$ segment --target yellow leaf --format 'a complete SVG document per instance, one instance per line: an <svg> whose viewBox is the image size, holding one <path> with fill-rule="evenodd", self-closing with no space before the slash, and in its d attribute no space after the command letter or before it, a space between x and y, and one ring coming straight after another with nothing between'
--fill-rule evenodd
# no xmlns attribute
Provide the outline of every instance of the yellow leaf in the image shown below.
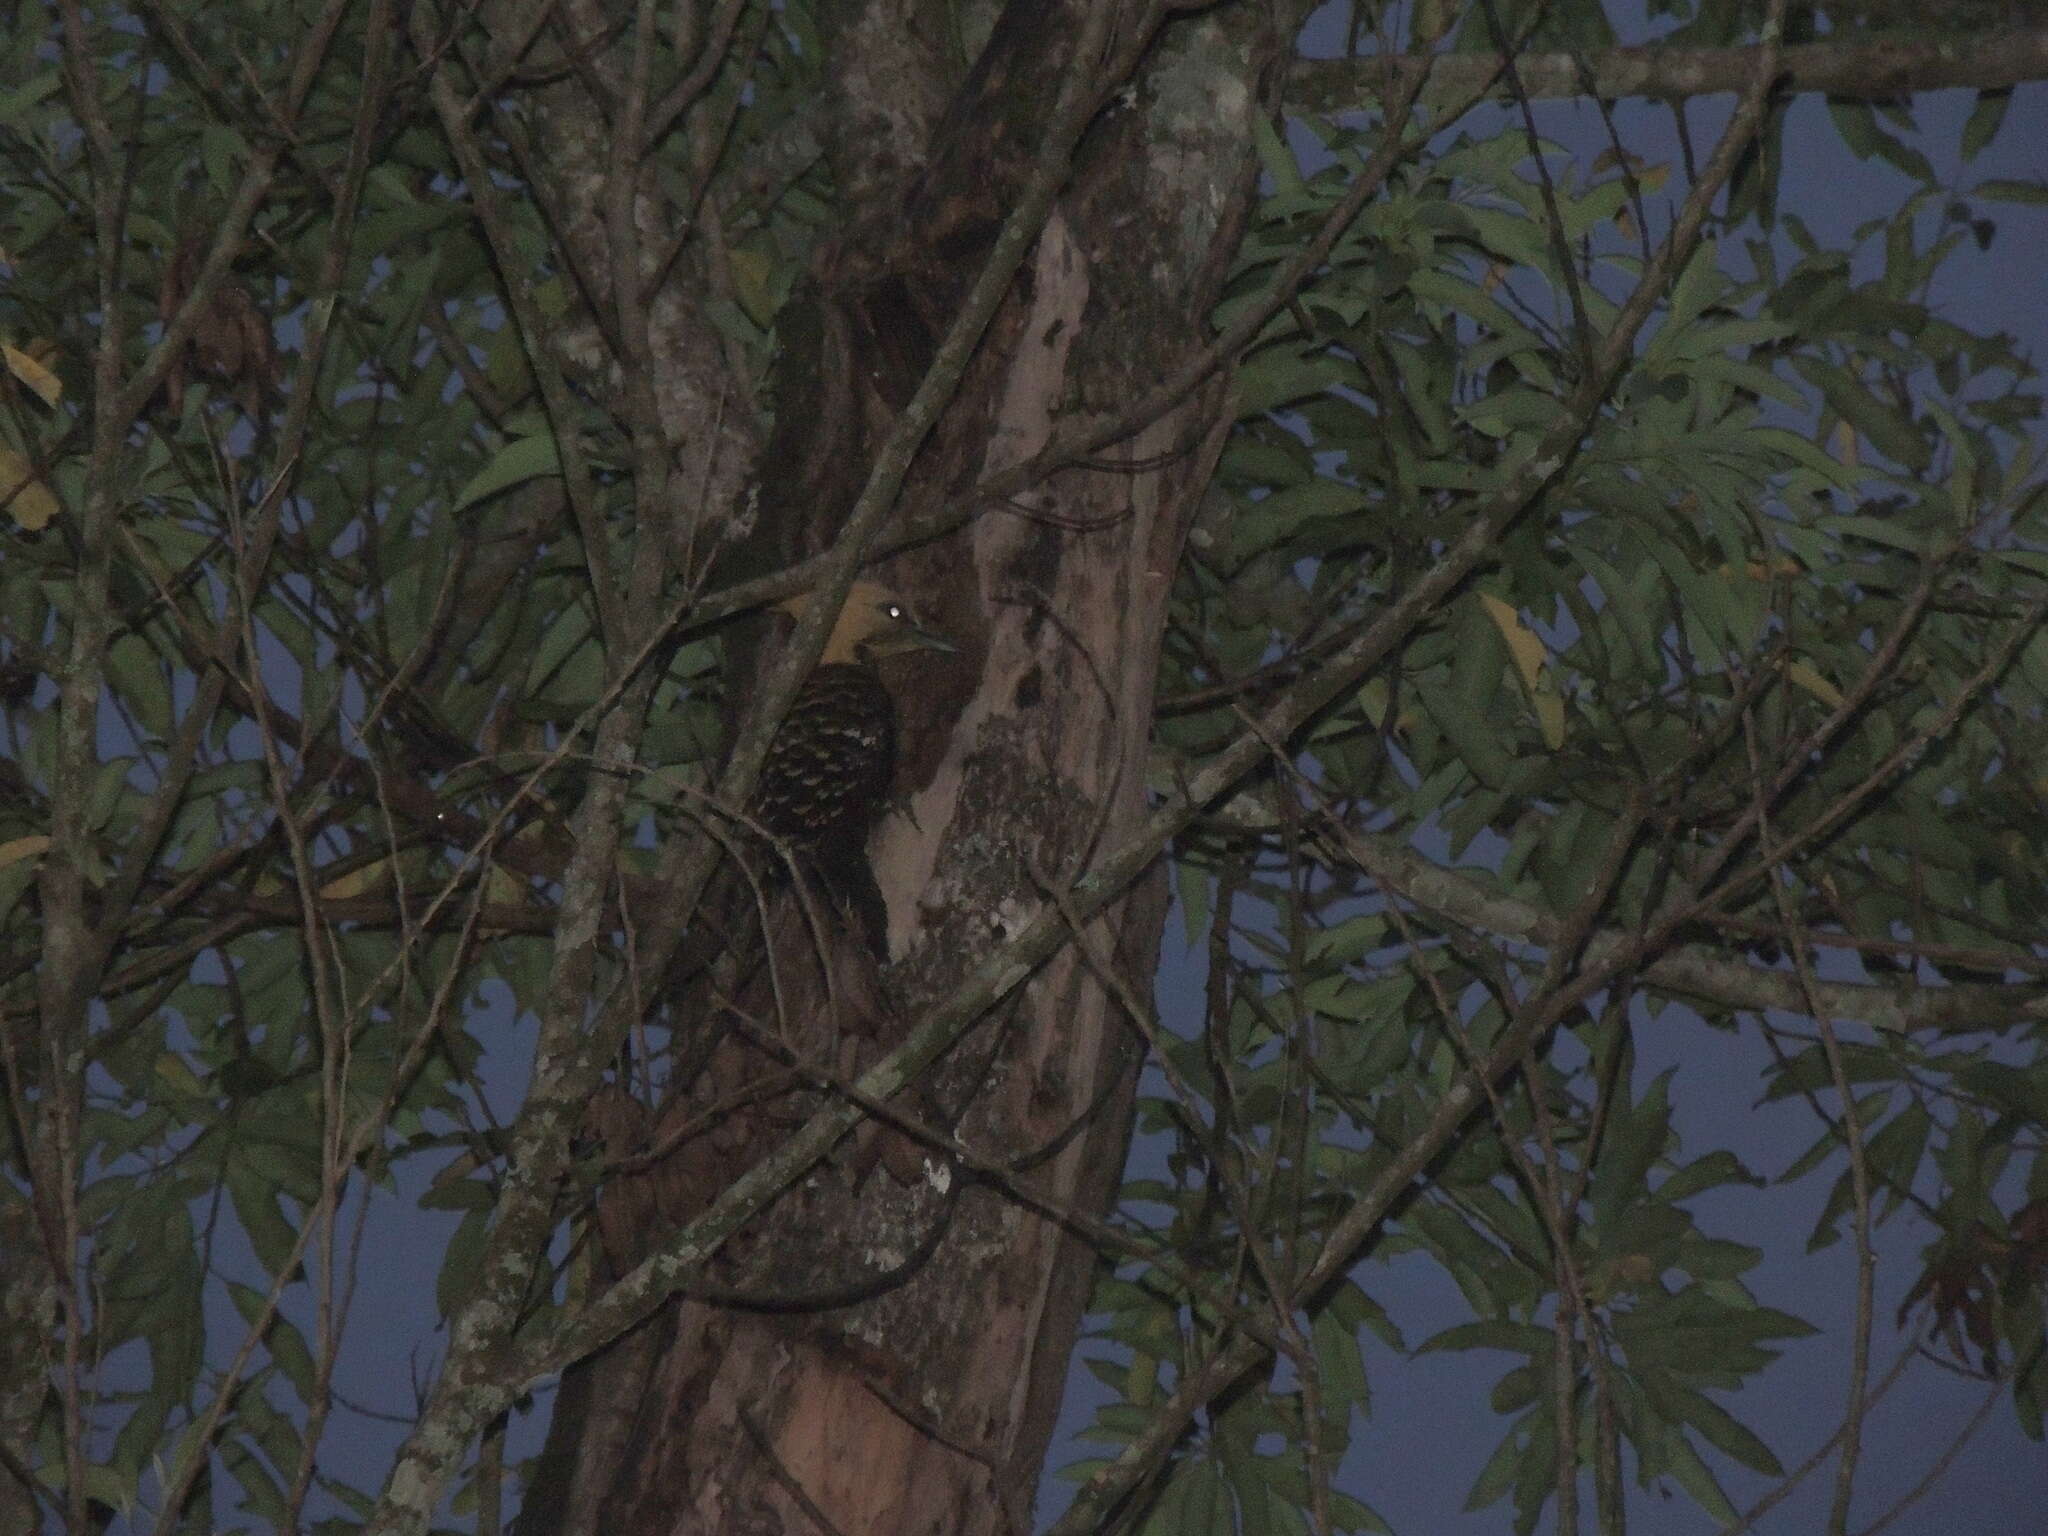
<svg viewBox="0 0 2048 1536"><path fill-rule="evenodd" d="M735 295L750 319L765 328L772 324L775 312L774 285L777 264L772 252L750 244L731 249L728 254Z"/></svg>
<svg viewBox="0 0 2048 1536"><path fill-rule="evenodd" d="M1565 738L1565 709L1563 697L1546 682L1546 686L1532 694L1532 702L1542 736L1547 747L1554 752L1563 746Z"/></svg>
<svg viewBox="0 0 2048 1536"><path fill-rule="evenodd" d="M1843 695L1830 681L1806 663L1793 661L1787 664L1785 670L1787 678L1831 708L1838 708L1843 702Z"/></svg>
<svg viewBox="0 0 2048 1536"><path fill-rule="evenodd" d="M1480 600L1505 641L1525 688L1533 695L1537 688L1546 658L1546 651L1540 638L1524 624L1516 610L1503 600L1488 593L1480 592Z"/></svg>
<svg viewBox="0 0 2048 1536"><path fill-rule="evenodd" d="M28 858L38 857L51 846L51 838L43 833L16 838L0 843L0 867L4 867Z"/></svg>
<svg viewBox="0 0 2048 1536"><path fill-rule="evenodd" d="M176 1092L195 1096L205 1092L204 1086L181 1057L171 1052L161 1053L155 1065L155 1075L162 1084Z"/></svg>
<svg viewBox="0 0 2048 1536"><path fill-rule="evenodd" d="M48 524L61 508L50 488L36 477L31 462L12 448L0 447L0 504L20 527L31 532L39 531Z"/></svg>
<svg viewBox="0 0 2048 1536"><path fill-rule="evenodd" d="M528 905L529 889L526 881L514 872L493 863L486 872L484 884L485 900L493 905L512 906Z"/></svg>
<svg viewBox="0 0 2048 1536"><path fill-rule="evenodd" d="M1545 744L1552 750L1562 747L1565 737L1565 704L1547 669L1547 650L1542 640L1523 621L1514 607L1489 593L1480 592L1481 602L1505 641L1518 676L1533 709Z"/></svg>
<svg viewBox="0 0 2048 1536"><path fill-rule="evenodd" d="M13 376L38 395L47 406L55 407L61 398L63 386L59 378L29 353L9 345L0 345L0 352Z"/></svg>
<svg viewBox="0 0 2048 1536"><path fill-rule="evenodd" d="M1838 421L1832 435L1832 453L1845 467L1854 468L1858 466L1858 438L1856 429L1846 421Z"/></svg>
<svg viewBox="0 0 2048 1536"><path fill-rule="evenodd" d="M335 878L319 888L318 895L323 900L346 900L367 895L390 883L392 876L389 858L381 858Z"/></svg>

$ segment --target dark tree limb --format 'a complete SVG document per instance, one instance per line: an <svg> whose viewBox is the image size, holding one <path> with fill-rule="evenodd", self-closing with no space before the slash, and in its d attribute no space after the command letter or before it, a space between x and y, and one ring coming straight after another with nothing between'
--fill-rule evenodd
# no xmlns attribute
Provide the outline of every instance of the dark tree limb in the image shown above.
<svg viewBox="0 0 2048 1536"><path fill-rule="evenodd" d="M1838 37L1783 48L1779 54L1780 89L1874 101L1951 87L1996 90L2048 78L2048 25L1956 36L1936 33ZM1515 63L1521 88L1530 98L1643 97L1668 100L1744 90L1756 76L1757 47L1679 48L1653 47L1615 48L1587 55L1560 52L1524 55ZM1421 101L1435 108L1482 88L1506 95L1495 53L1380 56L1298 60L1285 91L1290 109L1323 112L1352 110L1410 89L1417 74L1429 73Z"/></svg>

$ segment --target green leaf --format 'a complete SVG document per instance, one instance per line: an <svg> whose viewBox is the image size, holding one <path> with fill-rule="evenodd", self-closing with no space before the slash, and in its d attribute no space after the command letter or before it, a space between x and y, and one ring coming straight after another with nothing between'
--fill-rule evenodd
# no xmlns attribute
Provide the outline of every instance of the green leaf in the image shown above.
<svg viewBox="0 0 2048 1536"><path fill-rule="evenodd" d="M2048 181L2025 181L2002 179L1990 179L1976 184L1972 190L1974 195L1998 201L2032 205L2048 205Z"/></svg>
<svg viewBox="0 0 2048 1536"><path fill-rule="evenodd" d="M1212 882L1210 875L1201 865L1191 860L1175 862L1174 871L1176 891L1183 920L1186 944L1192 949L1206 937L1210 921Z"/></svg>
<svg viewBox="0 0 2048 1536"><path fill-rule="evenodd" d="M12 126L20 125L28 116L32 108L59 90L62 84L62 76L59 70L49 69L10 89L0 92L0 123Z"/></svg>
<svg viewBox="0 0 2048 1536"><path fill-rule="evenodd" d="M1275 410L1321 392L1333 385L1355 382L1356 367L1319 349L1313 343L1282 342L1261 349L1233 373L1234 401L1241 415L1249 417Z"/></svg>
<svg viewBox="0 0 2048 1536"><path fill-rule="evenodd" d="M594 627L588 611L581 603L562 609L545 631L533 656L526 685L529 694L564 692L554 681L570 657L582 649L595 646Z"/></svg>
<svg viewBox="0 0 2048 1536"><path fill-rule="evenodd" d="M1556 1343L1550 1330L1533 1324L1512 1322L1506 1319L1482 1319L1446 1328L1417 1347L1416 1354L1450 1350L1498 1349L1546 1359Z"/></svg>
<svg viewBox="0 0 2048 1536"><path fill-rule="evenodd" d="M1297 196L1306 192L1307 188L1295 157L1265 112L1254 112L1251 123L1254 143L1263 170L1272 181L1279 194Z"/></svg>
<svg viewBox="0 0 2048 1536"><path fill-rule="evenodd" d="M276 1184L240 1156L229 1160L225 1182L235 1213L264 1269L274 1275L288 1262L297 1239L297 1228L283 1213Z"/></svg>
<svg viewBox="0 0 2048 1536"><path fill-rule="evenodd" d="M1732 1523L1739 1517L1716 1478L1681 1431L1673 1426L1664 1437L1664 1448L1669 1472L1683 1489L1717 1522Z"/></svg>
<svg viewBox="0 0 2048 1536"><path fill-rule="evenodd" d="M1753 1269L1764 1257L1764 1249L1731 1241L1691 1236L1682 1240L1679 1246L1678 1263L1685 1272L1701 1280L1731 1280Z"/></svg>
<svg viewBox="0 0 2048 1536"><path fill-rule="evenodd" d="M1547 1390L1551 1373L1547 1368L1540 1369L1532 1365L1524 1365L1510 1370L1498 1380L1489 1396L1489 1406L1495 1414L1506 1415L1516 1413L1537 1400L1540 1394Z"/></svg>
<svg viewBox="0 0 2048 1536"><path fill-rule="evenodd" d="M181 1396L154 1380L148 1391L140 1395L132 1412L120 1428L107 1461L107 1472L118 1484L133 1489L138 1482L143 1468L162 1452L163 1436L170 1412Z"/></svg>
<svg viewBox="0 0 2048 1536"><path fill-rule="evenodd" d="M1393 1536L1392 1528L1370 1505L1345 1493L1333 1489L1330 1500L1332 1515L1340 1530L1348 1532L1381 1533L1381 1536Z"/></svg>
<svg viewBox="0 0 2048 1536"><path fill-rule="evenodd" d="M241 1487L244 1495L239 1507L256 1515L274 1530L284 1530L290 1525L291 1509L284 1490L245 1441L240 1436L228 1436L221 1442L220 1451L222 1464Z"/></svg>
<svg viewBox="0 0 2048 1536"><path fill-rule="evenodd" d="M1709 1442L1751 1470L1770 1477L1783 1477L1783 1468L1775 1454L1756 1435L1708 1397L1676 1383L1657 1372L1649 1372L1642 1381L1651 1400L1675 1421L1693 1425Z"/></svg>
<svg viewBox="0 0 2048 1536"><path fill-rule="evenodd" d="M480 1207L466 1212L443 1252L436 1285L436 1300L441 1318L452 1318L473 1285L479 1271L489 1232L490 1209Z"/></svg>
<svg viewBox="0 0 2048 1536"><path fill-rule="evenodd" d="M1181 1459L1141 1530L1148 1536L1229 1536L1234 1530L1231 1496L1219 1468L1210 1457L1198 1455Z"/></svg>
<svg viewBox="0 0 2048 1536"><path fill-rule="evenodd" d="M288 1481L296 1477L305 1454L305 1444L299 1428L289 1413L279 1412L261 1391L243 1393L235 1402L236 1417L245 1437L257 1447L279 1474Z"/></svg>
<svg viewBox="0 0 2048 1536"><path fill-rule="evenodd" d="M1873 107L1866 101L1829 97L1828 107L1843 140L1860 159L1880 158L1923 183L1931 184L1936 180L1932 167L1923 155L1880 127Z"/></svg>
<svg viewBox="0 0 2048 1536"><path fill-rule="evenodd" d="M1633 1308L1614 1313L1613 1326L1633 1369L1644 1370L1659 1367L1676 1372L1717 1377L1730 1373L1746 1374L1759 1370L1776 1358L1776 1351L1764 1346L1774 1340L1807 1336L1816 1330L1802 1320L1747 1300L1733 1301L1696 1283L1672 1294L1646 1293Z"/></svg>
<svg viewBox="0 0 2048 1536"><path fill-rule="evenodd" d="M1656 1193L1658 1200L1675 1204L1706 1190L1736 1183L1762 1188L1765 1181L1746 1167L1730 1150L1716 1149L1675 1171L1659 1185Z"/></svg>
<svg viewBox="0 0 2048 1536"><path fill-rule="evenodd" d="M552 434L542 431L533 435L514 437L500 447L485 468L472 477L457 496L452 510L460 512L513 486L535 478L558 476L561 470L556 441Z"/></svg>
<svg viewBox="0 0 2048 1536"><path fill-rule="evenodd" d="M1336 1427L1348 1423L1352 1408L1370 1414L1371 1395L1358 1335L1337 1316L1333 1308L1317 1313L1312 1325L1312 1339L1323 1389L1325 1414Z"/></svg>
<svg viewBox="0 0 2048 1536"><path fill-rule="evenodd" d="M1901 1110L1866 1140L1866 1160L1870 1170L1881 1179L1889 1191L1894 1205L1908 1196L1914 1184L1933 1126L1932 1116L1918 1099L1909 1099Z"/></svg>
<svg viewBox="0 0 2048 1536"><path fill-rule="evenodd" d="M1491 713L1475 710L1468 699L1446 690L1424 690L1420 697L1425 709L1451 744L1463 764L1479 782L1495 787L1507 781L1514 761L1502 740L1502 725Z"/></svg>
<svg viewBox="0 0 2048 1536"><path fill-rule="evenodd" d="M1802 356L1793 359L1795 368L1820 389L1829 408L1888 457L1915 473L1927 467L1932 457L1926 439L1906 416L1877 396L1862 380L1838 367L1814 357Z"/></svg>
<svg viewBox="0 0 2048 1536"><path fill-rule="evenodd" d="M1515 1486L1524 1461L1526 1436L1520 1425L1509 1429L1496 1446L1471 1488L1463 1507L1468 1512L1486 1508L1496 1503Z"/></svg>
<svg viewBox="0 0 2048 1536"><path fill-rule="evenodd" d="M1648 1196L1648 1171L1664 1155L1671 1139L1669 1090L1676 1068L1668 1069L1653 1080L1645 1096L1631 1107L1618 1105L1601 1148L1589 1191L1600 1227L1614 1226L1627 1206Z"/></svg>
<svg viewBox="0 0 2048 1536"><path fill-rule="evenodd" d="M200 127L200 158L214 191L226 197L234 192L238 163L247 160L247 145L234 128L217 120L209 120Z"/></svg>
<svg viewBox="0 0 2048 1536"><path fill-rule="evenodd" d="M1961 134L1960 147L1962 158L1968 162L1991 143L2005 120L2013 95L2010 88L1996 89L1979 89L1975 104Z"/></svg>
<svg viewBox="0 0 2048 1536"><path fill-rule="evenodd" d="M273 1316L263 1342L271 1357L299 1394L301 1402L311 1404L316 1390L316 1373L312 1356L301 1333L280 1308ZM231 1280L226 1283L230 1296L246 1324L253 1324L262 1312L266 1294L252 1287Z"/></svg>

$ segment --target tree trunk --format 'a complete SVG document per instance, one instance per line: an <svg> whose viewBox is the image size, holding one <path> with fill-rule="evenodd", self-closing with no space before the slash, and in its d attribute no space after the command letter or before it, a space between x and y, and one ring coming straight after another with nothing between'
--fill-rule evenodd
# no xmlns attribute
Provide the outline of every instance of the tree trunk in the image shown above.
<svg viewBox="0 0 2048 1536"><path fill-rule="evenodd" d="M980 1026L899 1112L957 1138L971 1162L893 1131L885 1178L858 1135L729 1247L727 1278L755 1307L682 1299L568 1380L522 1527L528 1532L1023 1532L1093 1272L1093 1254L1054 1217L1102 1214L1116 1191L1127 1144L1138 1035L1112 992L1148 1000L1166 902L1162 873L1089 929ZM889 914L891 1019L833 1057L873 1059L981 956L1143 817L1154 679L1180 546L1221 444L1222 394L1212 389L1109 451L1135 467L1073 467L978 515L960 532L889 562L880 574L963 644L959 657L891 663L905 742L899 782L910 812L887 820L870 851ZM778 426L761 467L753 563L762 568L828 546L865 475L871 449L909 394L1019 191L1083 18L1082 6L1012 3L973 70L950 97L917 28L885 3L846 16L829 40L845 234L815 262L813 286L784 314ZM1172 23L1149 42L1111 29L1110 57L1137 56L1136 71L1106 85L1072 177L904 491L900 516L944 506L1045 446L1057 421L1122 408L1202 338L1253 182L1246 150L1263 67L1280 38L1253 7L1226 7ZM736 1173L778 1122L764 1111L746 1129L679 1148L681 1200Z"/></svg>

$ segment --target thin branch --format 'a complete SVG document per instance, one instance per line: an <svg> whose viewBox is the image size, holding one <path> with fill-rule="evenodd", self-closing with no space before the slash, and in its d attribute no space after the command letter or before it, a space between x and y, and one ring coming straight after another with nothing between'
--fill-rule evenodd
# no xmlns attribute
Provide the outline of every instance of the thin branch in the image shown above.
<svg viewBox="0 0 2048 1536"><path fill-rule="evenodd" d="M1811 954L1806 942L1805 926L1787 887L1792 871L1773 846L1753 715L1745 710L1744 730L1757 804L1759 841L1770 870L1768 882L1788 939L1787 945L1814 1021L1841 1111L1840 1126L1847 1150L1852 1190L1857 1282L1847 1406L1839 1438L1841 1451L1828 1525L1829 1536L1845 1536L1868 1404L1869 1360L1874 1314L1875 1251L1873 1246L1872 1185L1865 1134L1847 1067L1830 1016L1818 1004Z"/></svg>
<svg viewBox="0 0 2048 1536"><path fill-rule="evenodd" d="M1826 1460L1840 1440L1845 1426L1837 1426L1834 1432L1810 1453L1807 1459L1789 1473L1734 1523L1717 1532L1715 1536L1745 1536L1766 1513L1792 1494L1808 1476ZM1873 1405L1880 1401L1901 1378L1918 1351L1915 1343L1903 1349L1869 1396L1868 1404Z"/></svg>
<svg viewBox="0 0 2048 1536"><path fill-rule="evenodd" d="M1344 823L1341 835L1368 850L1380 879L1392 891L1465 926L1544 947L1554 943L1561 929L1556 912L1497 887L1488 872L1447 868L1426 858L1399 835L1373 832ZM1995 1025L2048 1018L2048 993L2017 1000L2014 986L1970 983L1930 990L1907 975L1895 981L1817 982L1815 995L1834 1016L1859 1019L1878 1031L1901 1034L1926 1029L1979 1030ZM1802 1012L1805 1000L1797 979L1705 945L1687 944L1672 947L1644 968L1644 981L1667 992L1738 1010ZM1263 831L1275 820L1263 788L1236 796L1205 819L1249 832ZM1625 933L1604 928L1587 940L1586 959L1599 962L1630 939ZM1831 934L1814 933L1811 939L1824 946L1835 941ZM1703 914L1700 920L1711 925L1735 921Z"/></svg>
<svg viewBox="0 0 2048 1536"><path fill-rule="evenodd" d="M1556 190L1527 90L1522 81L1514 49L1502 25L1495 0L1479 0L1499 54L1503 77L1522 118L1526 145L1535 170L1544 211L1546 234L1561 282L1565 285L1577 358L1583 364L1591 361L1592 343L1591 321L1556 195Z"/></svg>
<svg viewBox="0 0 2048 1536"><path fill-rule="evenodd" d="M1915 92L1954 88L2001 89L2048 77L2048 26L1990 30L1957 37L1931 20L1926 32L1876 37L1856 32L1778 49L1774 67L1785 89L1867 101L1887 100ZM1522 86L1531 98L1644 97L1668 101L1703 95L1745 91L1753 82L1763 56L1759 45L1710 48L1630 47L1591 53L1524 54L1516 63ZM1290 73L1285 95L1292 110L1323 112L1357 111L1389 93L1406 89L1416 76L1430 76L1421 102L1432 109L1474 91L1497 95L1498 58L1488 53L1444 55L1367 55L1351 58L1298 60Z"/></svg>
<svg viewBox="0 0 2048 1536"><path fill-rule="evenodd" d="M1957 1433L1918 1483L1898 1499L1888 1511L1861 1531L1857 1536L1875 1536L1898 1519L1902 1514L1935 1486L1947 1473L2005 1394L2007 1383L2001 1380L1992 1384L1967 1422Z"/></svg>
<svg viewBox="0 0 2048 1536"><path fill-rule="evenodd" d="M650 154L683 112L696 102L726 61L734 30L746 0L721 0L710 33L689 74L679 81L646 113L639 151ZM686 18L694 18L695 5L681 5L677 11ZM678 46L678 57L684 51Z"/></svg>

